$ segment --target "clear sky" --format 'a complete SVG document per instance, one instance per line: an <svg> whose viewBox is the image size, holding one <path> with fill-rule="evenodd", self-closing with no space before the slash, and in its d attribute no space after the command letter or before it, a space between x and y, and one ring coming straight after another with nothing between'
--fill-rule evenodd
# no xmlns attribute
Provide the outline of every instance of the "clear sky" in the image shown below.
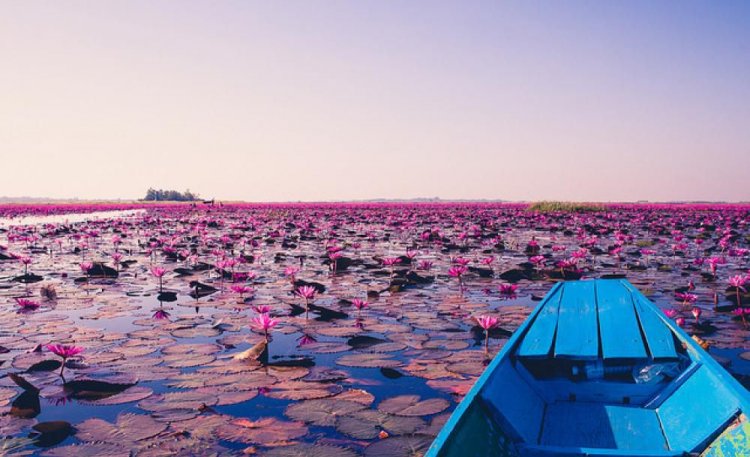
<svg viewBox="0 0 750 457"><path fill-rule="evenodd" d="M66 1L0 0L0 196L107 198L141 198L148 187L191 189L206 197L254 201L323 200L414 197L590 200L750 200L750 1L515 1L131 1Z"/></svg>

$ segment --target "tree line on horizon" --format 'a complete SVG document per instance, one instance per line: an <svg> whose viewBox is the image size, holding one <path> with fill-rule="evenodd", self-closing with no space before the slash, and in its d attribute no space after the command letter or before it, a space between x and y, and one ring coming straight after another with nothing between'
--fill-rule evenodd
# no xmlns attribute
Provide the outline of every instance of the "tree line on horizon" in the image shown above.
<svg viewBox="0 0 750 457"><path fill-rule="evenodd" d="M188 190L181 192L174 190L168 190L149 188L147 191L146 196L142 199L145 201L196 201L200 200L200 196Z"/></svg>

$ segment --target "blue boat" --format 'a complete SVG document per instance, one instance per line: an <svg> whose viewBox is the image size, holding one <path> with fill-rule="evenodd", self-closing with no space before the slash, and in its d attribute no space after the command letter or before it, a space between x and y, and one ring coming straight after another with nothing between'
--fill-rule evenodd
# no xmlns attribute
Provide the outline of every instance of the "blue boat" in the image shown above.
<svg viewBox="0 0 750 457"><path fill-rule="evenodd" d="M690 337L626 280L602 279L557 283L490 364L454 412L426 453L428 457L525 456L686 456L719 457L750 456L750 426L746 415L750 409L750 394Z"/></svg>

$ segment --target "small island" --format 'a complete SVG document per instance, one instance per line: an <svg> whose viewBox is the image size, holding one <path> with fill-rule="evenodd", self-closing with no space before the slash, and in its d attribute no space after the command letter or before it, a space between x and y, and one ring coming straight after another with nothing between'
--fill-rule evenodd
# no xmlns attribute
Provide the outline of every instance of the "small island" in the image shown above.
<svg viewBox="0 0 750 457"><path fill-rule="evenodd" d="M191 202L200 200L199 195L188 190L181 192L174 190L168 190L149 188L143 201L173 201L184 202L186 201Z"/></svg>

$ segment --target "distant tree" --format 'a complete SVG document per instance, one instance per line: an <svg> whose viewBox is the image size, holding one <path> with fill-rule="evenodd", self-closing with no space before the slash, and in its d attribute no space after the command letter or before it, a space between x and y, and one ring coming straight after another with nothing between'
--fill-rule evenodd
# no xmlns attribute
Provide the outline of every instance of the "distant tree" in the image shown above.
<svg viewBox="0 0 750 457"><path fill-rule="evenodd" d="M168 190L149 188L143 200L146 201L196 201L200 199L199 195L190 191L189 189L182 193L175 190Z"/></svg>

